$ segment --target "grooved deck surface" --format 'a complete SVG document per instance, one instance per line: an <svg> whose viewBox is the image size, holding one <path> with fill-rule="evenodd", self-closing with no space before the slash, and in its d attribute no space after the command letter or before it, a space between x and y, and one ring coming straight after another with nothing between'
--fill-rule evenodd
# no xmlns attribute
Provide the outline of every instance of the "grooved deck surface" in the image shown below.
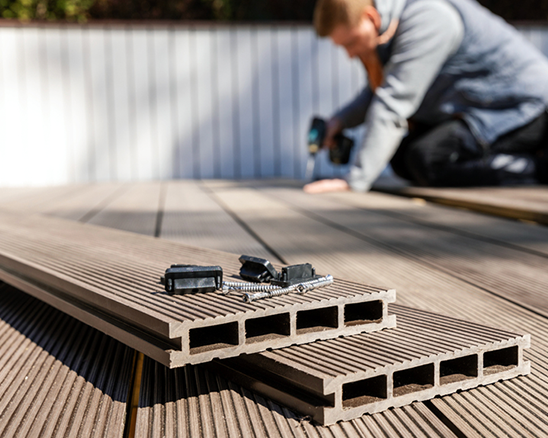
<svg viewBox="0 0 548 438"><path fill-rule="evenodd" d="M392 188L380 186L378 189L383 192L416 198L421 198L436 203L464 208L493 215L536 222L548 225L548 190L546 186L500 188L434 188L412 187Z"/></svg>
<svg viewBox="0 0 548 438"><path fill-rule="evenodd" d="M146 367L142 378L148 382L137 417L144 425L138 436L162 436L163 430L180 432L182 436L198 437L213 429L211 436L266 436L265 429L272 436L326 437L353 436L442 436L493 437L544 437L548 428L548 321L536 310L534 300L524 304L519 296L528 290L520 286L522 277L527 283L546 270L534 267L525 277L516 272L515 287L501 291L492 278L505 270L498 267L498 260L485 265L472 279L443 261L448 256L458 259L461 266L466 262L466 246L471 238L484 254L496 254L501 247L507 256L519 262L523 255L545 261L548 254L548 232L546 228L461 210L378 193L361 194L349 193L308 197L311 202L304 203L299 182L240 182L209 181L193 183L203 188L227 215L216 214L216 220L228 229L237 225L246 232L239 245L260 245L270 252L270 261L287 263L312 262L320 272L327 267L331 274L359 282L397 289L399 303L517 332L531 333L533 346L525 352L525 359L531 361L533 371L531 375L399 408L326 427L318 426L305 421L299 425L298 417L287 409L202 370L201 366L168 371L160 365ZM54 195L61 201L57 191L49 189L1 189L0 208L18 202L18 208L52 214L47 198ZM102 224L122 229L134 226L130 215L111 214L126 207L123 188L93 210L91 206L83 222L109 210L110 220ZM219 234L217 239L200 242L197 224L174 220L170 235L182 241L192 234L193 243L231 252L234 241L233 237ZM177 196L167 203L172 184L187 184L179 181L167 183L164 217L172 210L182 217L198 207L177 203ZM155 199L134 197L135 211L141 211L151 205L161 206L159 189ZM148 214L146 231L164 237L158 215ZM183 421L185 412L199 412L199 426L186 427ZM175 377L189 385L189 395L174 392L173 381ZM419 251L423 243L430 246L441 239L437 252L427 257ZM400 239L390 238L390 234L405 231ZM218 389L216 382L224 382L230 387ZM185 373L186 369L200 370L196 375Z"/></svg>
<svg viewBox="0 0 548 438"><path fill-rule="evenodd" d="M239 294L224 295L218 292L169 296L158 282L165 269L174 263L188 263L208 266L221 265L226 278L237 275L240 264L237 256L107 229L40 216L29 216L5 212L0 214L0 276L3 280L39 297L49 297L50 303L68 311L68 304L76 307L82 320L171 367L204 362L216 357L230 357L246 352L257 352L273 347L279 347L395 326L395 318L387 315L387 303L395 301L395 292L339 280L331 286L302 294L295 293L245 304ZM378 319L348 325L342 318L346 305L366 302L381 302L381 313ZM336 323L328 327L313 326L308 330L299 330L299 311L332 308ZM283 333L264 331L262 336L248 337L248 321L262 323L257 319L281 314L289 330ZM202 331L207 326L217 331ZM211 336L209 343L201 341Z"/></svg>
<svg viewBox="0 0 548 438"><path fill-rule="evenodd" d="M276 403L206 370L200 365L170 370L150 360L145 360L135 438L162 438L169 435L184 438L236 437L303 438L338 437L352 438L367 437L438 437L453 438L457 436L425 406L420 403L328 426L320 426Z"/></svg>
<svg viewBox="0 0 548 438"><path fill-rule="evenodd" d="M0 437L64 437L73 436L122 438L126 414L126 402L129 390L134 351L126 346L25 294L3 284L0 288Z"/></svg>
<svg viewBox="0 0 548 438"><path fill-rule="evenodd" d="M244 385L289 406L323 424L356 418L366 413L380 412L390 407L401 406L419 400L427 400L439 395L443 395L530 373L530 363L523 360L523 349L530 347L530 337L428 312L393 304L392 309L398 317L398 328L285 348L216 362L213 366L226 377ZM315 405L306 399L307 394L310 400L317 396L318 401ZM361 386L366 379L367 387Z"/></svg>

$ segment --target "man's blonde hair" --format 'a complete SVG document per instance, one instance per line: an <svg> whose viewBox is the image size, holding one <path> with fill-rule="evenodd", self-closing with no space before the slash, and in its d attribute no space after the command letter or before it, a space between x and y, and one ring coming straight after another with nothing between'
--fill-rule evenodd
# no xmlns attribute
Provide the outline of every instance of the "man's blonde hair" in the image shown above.
<svg viewBox="0 0 548 438"><path fill-rule="evenodd" d="M318 0L315 7L313 20L315 29L318 36L323 37L329 36L333 31L335 27L341 24L353 27L358 24L362 13L365 7L370 6L374 6L373 0Z"/></svg>

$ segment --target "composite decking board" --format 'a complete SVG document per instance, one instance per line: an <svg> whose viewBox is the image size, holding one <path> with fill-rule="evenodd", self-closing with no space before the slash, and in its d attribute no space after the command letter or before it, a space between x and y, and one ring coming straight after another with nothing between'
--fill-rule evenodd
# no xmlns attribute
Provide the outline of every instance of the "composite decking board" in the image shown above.
<svg viewBox="0 0 548 438"><path fill-rule="evenodd" d="M401 406L417 400L427 400L439 395L445 395L529 373L531 364L522 358L523 349L529 347L530 340L528 335L521 335L431 313L394 305L393 309L398 317L398 328L370 334L363 334L234 358L220 361L210 365L226 377L244 385L291 407L323 424L356 418L366 413L374 413L396 406ZM430 367L429 387L402 394L392 393L392 382L401 371L411 371L424 366ZM344 404L344 386L372 378L385 380L379 384L379 394L374 401L353 398L349 407ZM441 368L446 361L474 357L477 363L460 371L470 374L451 382L443 382ZM505 352L510 347L516 355L509 369L500 369L495 373L489 373L485 358L494 352ZM505 360L500 360L500 365L506 365ZM312 400L319 396L317 404ZM304 391L305 397L298 394Z"/></svg>
<svg viewBox="0 0 548 438"><path fill-rule="evenodd" d="M423 198L432 202L466 208L477 211L495 215L538 222L544 224L548 224L548 188L544 186L534 186L536 187L503 188L433 188L411 187L398 188L378 187L380 191L411 197Z"/></svg>
<svg viewBox="0 0 548 438"><path fill-rule="evenodd" d="M122 437L125 423L127 397L129 389L134 352L124 345L29 296L4 284L0 288L0 436L13 437L39 436L44 437L83 436L90 437Z"/></svg>
<svg viewBox="0 0 548 438"><path fill-rule="evenodd" d="M40 190L44 190L43 188L29 187L0 187L0 205L4 206L5 205L14 200L18 200L24 198L28 198L32 196Z"/></svg>
<svg viewBox="0 0 548 438"><path fill-rule="evenodd" d="M77 221L86 221L87 217L92 217L98 213L117 197L122 196L127 186L119 183L104 183L100 184L85 185L75 192L54 202L42 206L36 212L56 217Z"/></svg>
<svg viewBox="0 0 548 438"><path fill-rule="evenodd" d="M24 191L23 194L13 197L3 202L0 202L0 207L23 211L30 212L36 212L42 209L47 209L51 203L55 203L83 190L85 190L84 186L70 185L72 186L61 186L45 187L29 188L28 191Z"/></svg>
<svg viewBox="0 0 548 438"><path fill-rule="evenodd" d="M374 212L391 217L406 220L413 223L439 229L447 230L459 235L463 234L470 237L512 247L526 251L548 256L548 228L533 224L527 224L477 213L465 210L428 203L421 200L411 200L391 195L372 192L367 194L346 192L343 193L321 195L322 197L344 204L351 205L369 212Z"/></svg>
<svg viewBox="0 0 548 438"><path fill-rule="evenodd" d="M253 249L259 245L249 233L241 234L229 215L219 213L216 207L203 197L196 199L196 182L184 182L170 182L167 189L160 237L170 239L174 237L185 236L181 241L204 247L210 246L223 250L232 250L235 242L240 247ZM426 431L430 431L426 436L438 436L439 427L444 431L439 436L452 436L449 431L431 412L421 405L415 405L376 415L378 423L387 425L387 436L391 436L395 433L390 424L400 431L408 430L413 432L413 436L420 436ZM180 395L175 402L157 398L152 409L144 408L140 410L137 430L145 430L152 433L137 436L159 436L163 430L172 433L181 429L181 421L184 426L184 420L174 421L181 409L176 407L183 402ZM214 210L217 219L222 219L222 230L231 230L236 228L237 242L225 233L216 235L217 240L212 242L208 234L195 233L197 227L203 226L181 218L196 219L188 213L196 211L202 214ZM374 421L369 427L359 421L341 425L341 431L351 431L350 436L360 436L368 430L374 430L379 435L385 428L376 426ZM159 379L156 389L160 395L165 393L173 395L173 386L164 379L164 374L154 377L152 367L145 367L143 372L144 382L154 378ZM217 430L224 430L224 424L226 407L221 415L218 404L212 402L212 407L217 414L213 418ZM280 436L293 436L293 432L286 426ZM228 436L240 436L230 426ZM252 421L246 416L240 416L239 421ZM276 258L269 254L265 254L270 261ZM283 409L286 415L294 416L287 409ZM252 252L253 255L261 256L261 252ZM192 241L186 239L192 232ZM167 374L172 372L160 366ZM273 434L270 427L268 433ZM269 406L275 406L269 401ZM402 417L408 420L402 422ZM188 436L198 436L193 433ZM218 401L212 396L213 401ZM200 205L188 202L192 201ZM218 230L212 230L214 234ZM314 436L318 431L314 430ZM166 386L162 387L163 382Z"/></svg>
<svg viewBox="0 0 548 438"><path fill-rule="evenodd" d="M155 236L159 210L161 209L162 197L162 193L165 183L157 182L150 182L148 183L132 183L129 189L111 201L99 212L87 221L88 223L145 235L150 236Z"/></svg>
<svg viewBox="0 0 548 438"><path fill-rule="evenodd" d="M195 181L168 182L166 189L166 195L160 230L160 237L164 239L181 242L187 244L230 252L236 254L250 254L276 262L281 262L267 250L247 232L214 200L201 188L199 183Z"/></svg>
<svg viewBox="0 0 548 438"><path fill-rule="evenodd" d="M169 296L158 283L166 267L173 263L187 263L224 266L225 279L238 274L240 265L237 256L212 250L207 250L129 233L36 215L32 217L13 213L0 213L0 262L3 279L31 293L41 293L52 305L60 300L77 307L79 316L88 309L90 319L85 321L135 348L147 348L144 352L170 366L179 366L189 363L199 363L215 357L230 357L241 353L262 351L268 347L276 347L391 327L395 325L395 319L387 314L387 303L394 301L396 292L339 280L332 286L302 294L295 293L252 303L244 303L240 294L224 295L218 292ZM298 311L329 308L339 315L335 325L327 329L320 326L305 332L297 330ZM373 320L354 325L346 324L342 316L347 304L370 302L381 302L382 313L378 320ZM267 331L259 336L246 338L246 321L274 315L282 315L288 326L288 332ZM211 341L192 350L196 330L206 327L218 327ZM104 326L97 322L101 317L104 321ZM221 330L222 324L233 324ZM226 332L231 338L223 339Z"/></svg>
<svg viewBox="0 0 548 438"><path fill-rule="evenodd" d="M188 438L208 437L267 437L276 438L297 437L302 438L339 437L354 438L371 436L380 437L410 436L417 437L456 437L449 428L421 403L328 426L321 426L306 419L279 405L206 370L201 366L188 366L174 370L170 370L146 358L143 370L143 384L141 389L136 429L136 438L157 438L165 436L176 436Z"/></svg>
<svg viewBox="0 0 548 438"><path fill-rule="evenodd" d="M295 208L303 209L364 238L390 246L407 257L416 258L434 267L517 303L548 316L548 297L545 292L548 281L548 274L546 257L476 239L470 236L456 235L452 232L414 224L395 218L388 218L384 215L347 206L328 200L323 200L319 204L318 199L296 191L265 189L269 193L276 194Z"/></svg>

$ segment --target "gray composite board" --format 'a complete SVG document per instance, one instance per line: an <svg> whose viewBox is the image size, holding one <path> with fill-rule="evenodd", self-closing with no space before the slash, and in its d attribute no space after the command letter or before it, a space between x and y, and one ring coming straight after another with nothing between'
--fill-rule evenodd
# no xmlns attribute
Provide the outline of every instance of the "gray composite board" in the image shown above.
<svg viewBox="0 0 548 438"><path fill-rule="evenodd" d="M240 295L216 292L170 296L159 286L159 278L167 267L174 263L223 266L225 278L238 275L239 268L238 256L184 245L120 231L41 216L28 216L11 213L0 213L0 278L52 304L171 367L207 361L217 357L230 357L246 352L257 352L272 347L279 347L396 326L395 318L387 313L388 303L395 301L395 291L366 286L337 279L334 285L304 294L290 294L246 304ZM346 309L360 305L358 316L347 317ZM310 313L323 315L317 322L310 323Z"/></svg>
<svg viewBox="0 0 548 438"><path fill-rule="evenodd" d="M530 347L530 337L461 320L393 304L392 308L398 318L398 327L371 334L363 334L319 342L214 362L214 368L229 378L292 408L322 424L332 424L338 421L351 419L418 401L422 401L530 373L530 362L523 359L523 350Z"/></svg>
<svg viewBox="0 0 548 438"><path fill-rule="evenodd" d="M78 436L119 438L123 437L126 415L126 402L131 382L134 351L126 346L36 299L2 283L0 289L0 437L57 437Z"/></svg>

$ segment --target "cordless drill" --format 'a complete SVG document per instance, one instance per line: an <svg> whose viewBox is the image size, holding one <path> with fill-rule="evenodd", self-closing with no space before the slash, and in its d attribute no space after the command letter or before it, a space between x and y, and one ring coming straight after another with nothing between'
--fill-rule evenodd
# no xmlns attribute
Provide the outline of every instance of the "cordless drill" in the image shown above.
<svg viewBox="0 0 548 438"><path fill-rule="evenodd" d="M306 176L306 180L312 180L315 172L316 155L322 147L327 131L327 124L325 120L318 117L314 117L311 124L308 135L308 150L310 155L307 165ZM335 143L335 147L329 149L329 158L332 163L336 165L344 165L349 163L351 150L354 145L354 141L348 137L341 133L339 133L334 137Z"/></svg>

